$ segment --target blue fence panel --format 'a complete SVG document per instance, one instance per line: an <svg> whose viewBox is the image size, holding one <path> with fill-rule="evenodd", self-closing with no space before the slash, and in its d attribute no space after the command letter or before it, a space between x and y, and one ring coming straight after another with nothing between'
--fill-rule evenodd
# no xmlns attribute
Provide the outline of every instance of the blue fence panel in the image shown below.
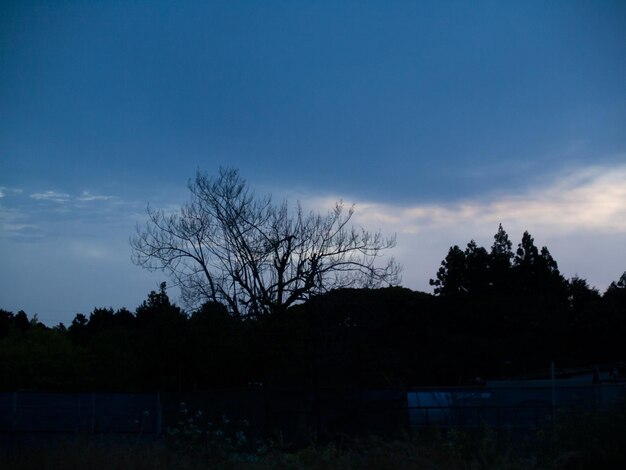
<svg viewBox="0 0 626 470"><path fill-rule="evenodd" d="M8 432L14 430L14 422L16 417L17 395L15 392L4 392L0 394L0 432Z"/></svg>
<svg viewBox="0 0 626 470"><path fill-rule="evenodd" d="M19 392L18 398L16 426L18 431L41 432L90 432L92 427L92 394L72 394L52 393L44 394L32 392Z"/></svg>
<svg viewBox="0 0 626 470"><path fill-rule="evenodd" d="M591 410L603 409L626 397L626 384L602 384L598 385L541 387L448 388L426 388L407 391L407 407L410 426L419 427L435 425L442 426L476 426L482 424L493 426L528 427L536 427L552 417L555 410L561 408L575 408Z"/></svg>
<svg viewBox="0 0 626 470"><path fill-rule="evenodd" d="M54 393L21 391L9 393L0 393L0 432L80 433L160 433L161 408L157 394Z"/></svg>
<svg viewBox="0 0 626 470"><path fill-rule="evenodd" d="M160 432L160 416L161 410L158 395L152 394L106 394L100 393L94 395L94 432L101 433L155 433Z"/></svg>

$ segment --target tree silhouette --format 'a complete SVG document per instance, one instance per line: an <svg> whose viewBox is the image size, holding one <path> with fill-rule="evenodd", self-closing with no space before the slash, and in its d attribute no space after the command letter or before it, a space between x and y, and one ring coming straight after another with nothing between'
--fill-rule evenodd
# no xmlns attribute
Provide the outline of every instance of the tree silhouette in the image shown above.
<svg viewBox="0 0 626 470"><path fill-rule="evenodd" d="M185 364L186 339L184 333L188 317L182 309L170 301L166 291L166 283L162 282L159 287L159 291L152 291L144 302L135 311L137 330L136 341L137 345L136 352L139 365L138 368L142 383L144 387L178 389L182 388L183 371Z"/></svg>
<svg viewBox="0 0 626 470"><path fill-rule="evenodd" d="M448 296L454 295L483 293L487 292L491 284L489 268L490 262L490 255L483 247L479 247L473 239L467 245L464 252L456 245L450 248L447 256L442 262L435 279L430 279L430 285L435 286L434 292L439 295Z"/></svg>
<svg viewBox="0 0 626 470"><path fill-rule="evenodd" d="M607 292L626 292L626 272L624 272L620 277L620 278L617 282L613 281L609 286L607 290Z"/></svg>
<svg viewBox="0 0 626 470"><path fill-rule="evenodd" d="M478 246L473 239L468 244L465 251L466 267L466 273L465 277L466 291L477 294L483 294L488 292L491 286L490 275L490 265L491 261L490 256L486 249Z"/></svg>
<svg viewBox="0 0 626 470"><path fill-rule="evenodd" d="M522 237L522 239L518 246L514 260L515 266L531 269L536 265L539 257L539 252L536 246L535 246L533 237L530 235L528 231L525 231Z"/></svg>
<svg viewBox="0 0 626 470"><path fill-rule="evenodd" d="M442 262L435 279L430 279L430 285L435 286L434 293L441 295L454 295L466 292L465 276L466 274L466 254L460 249L458 245L454 245L449 251L446 257Z"/></svg>
<svg viewBox="0 0 626 470"><path fill-rule="evenodd" d="M11 312L0 309L0 339L4 338L9 332L9 329L12 324L14 320L14 316Z"/></svg>
<svg viewBox="0 0 626 470"><path fill-rule="evenodd" d="M505 292L509 289L511 280L511 265L514 255L512 248L512 243L503 227L499 224L498 230L494 236L494 241L490 253L490 276L491 284L494 288L496 292Z"/></svg>
<svg viewBox="0 0 626 470"><path fill-rule="evenodd" d="M557 263L551 255L547 247L542 247L540 251L535 245L533 237L526 231L523 235L522 240L518 247L514 260L515 280L516 287L526 292L542 293L548 295L558 297L562 302L567 302L567 282L560 273Z"/></svg>
<svg viewBox="0 0 626 470"><path fill-rule="evenodd" d="M340 201L329 214L306 213L299 204L291 211L286 201L277 204L269 197L257 197L235 169L221 169L217 177L209 177L199 172L189 184L192 199L176 213L170 214L148 208L149 221L144 229L137 228L137 233L131 240L134 262L146 269L167 271L181 288L184 300L190 305L198 305L208 301L225 303L233 314L241 316L284 312L290 306L315 294L342 287L373 287L383 284L396 284L399 280L399 267L392 258L382 266L378 264L380 254L395 245L395 238L385 238L380 234L349 226L354 209L346 210Z"/></svg>

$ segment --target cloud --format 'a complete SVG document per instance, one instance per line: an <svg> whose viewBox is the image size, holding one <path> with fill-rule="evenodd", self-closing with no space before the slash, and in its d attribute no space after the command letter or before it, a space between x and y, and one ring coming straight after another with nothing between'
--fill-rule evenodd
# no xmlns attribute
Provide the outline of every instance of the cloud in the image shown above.
<svg viewBox="0 0 626 470"><path fill-rule="evenodd" d="M26 214L19 210L12 208L0 207L0 238L23 239L32 239L41 237L41 232L39 228Z"/></svg>
<svg viewBox="0 0 626 470"><path fill-rule="evenodd" d="M38 226L22 211L15 208L9 208L0 206L0 239L25 240L33 240L41 238L41 232Z"/></svg>
<svg viewBox="0 0 626 470"><path fill-rule="evenodd" d="M436 272L449 247L456 244L463 246L472 238L480 245L490 247L500 222L516 247L524 230L528 230L534 237L538 246L548 246L566 278L578 274L600 289L605 288L626 269L623 256L615 256L623 251L623 241L626 234L626 165L598 166L571 169L520 192L491 192L480 197L449 202L400 205L380 203L373 201L357 202L353 222L371 230L381 230L386 235L397 234L397 245L392 254L404 265L403 286L430 291L428 281ZM325 196L308 200L307 207L319 210L329 210L340 197Z"/></svg>
<svg viewBox="0 0 626 470"><path fill-rule="evenodd" d="M31 199L49 201L60 203L68 202L73 200L79 202L105 201L118 199L114 196L93 194L89 191L83 191L80 196L72 196L67 193L63 193L51 190L43 192L30 194ZM0 188L0 189L7 189L5 188Z"/></svg>
<svg viewBox="0 0 626 470"><path fill-rule="evenodd" d="M36 200L51 201L57 203L63 203L69 201L70 195L66 193L62 193L55 191L49 190L51 191L46 191L42 193L34 193L30 195L31 198Z"/></svg>
<svg viewBox="0 0 626 470"><path fill-rule="evenodd" d="M133 204L122 200L118 197L85 190L78 194L56 190L40 191L33 189L21 195L22 191L1 186L1 190L5 197L0 200L0 239L29 242L39 242L43 237L57 239L77 235L95 236L104 231L111 231L124 229L129 230L134 226L134 219L130 221L129 213Z"/></svg>
<svg viewBox="0 0 626 470"><path fill-rule="evenodd" d="M460 226L466 230L488 226L491 231L499 222L513 227L532 227L548 234L563 234L582 231L600 233L626 233L626 165L614 167L592 167L572 170L544 186L530 188L518 194L494 194L473 200L463 200L450 203L418 204L407 206L399 206L369 202L358 204L355 220L367 226L393 227L397 232L415 234L431 230L455 229Z"/></svg>
<svg viewBox="0 0 626 470"><path fill-rule="evenodd" d="M5 197L10 193L15 194L19 194L23 192L22 189L16 188L11 188L3 186L0 186L0 198L4 198Z"/></svg>
<svg viewBox="0 0 626 470"><path fill-rule="evenodd" d="M81 195L82 196L77 197L77 200L82 202L95 201L105 201L115 199L117 198L115 196L101 195L96 195L92 194L88 191L83 191Z"/></svg>

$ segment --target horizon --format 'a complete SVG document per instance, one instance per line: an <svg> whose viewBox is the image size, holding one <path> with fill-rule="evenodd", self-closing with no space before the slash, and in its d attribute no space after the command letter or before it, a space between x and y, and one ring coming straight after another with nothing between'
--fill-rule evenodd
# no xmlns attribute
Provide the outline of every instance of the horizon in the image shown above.
<svg viewBox="0 0 626 470"><path fill-rule="evenodd" d="M397 247L389 252L404 266L401 286L432 293L428 280L434 277L450 246L464 247L471 239L488 248L500 222L516 248L525 229L531 233L538 247L547 246L565 278L580 276L602 292L626 270L626 81L626 4L619 2L535 2L507 5L497 2L442 4L438 2L344 3L189 2L184 5L107 3L100 5L27 1L0 5L0 209L0 309L36 315L45 325L69 324L76 313L89 314L95 307L135 309L161 281L172 282L162 273L150 273L131 263L128 239L145 219L146 205L171 211L189 199L186 183L198 169L214 175L221 166L238 168L253 190L324 212L337 200L356 205L354 224L397 237ZM180 302L175 288L170 299Z"/></svg>

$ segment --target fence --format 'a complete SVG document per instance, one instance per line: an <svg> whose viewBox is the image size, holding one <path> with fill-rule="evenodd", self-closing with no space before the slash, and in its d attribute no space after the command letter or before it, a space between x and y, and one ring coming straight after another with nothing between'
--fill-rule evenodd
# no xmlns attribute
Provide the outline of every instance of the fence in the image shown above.
<svg viewBox="0 0 626 470"><path fill-rule="evenodd" d="M181 402L190 413L201 410L204 421L218 422L223 415L232 421L247 420L250 435L265 436L281 433L294 441L307 441L311 435L321 436L334 434L385 433L406 425L406 393L401 390L326 389L315 391L304 389L273 389L259 388L220 390L192 393L117 394L113 393L52 393L25 391L0 393L0 433L67 433L122 434L126 433L159 434L178 423L180 417Z"/></svg>
<svg viewBox="0 0 626 470"><path fill-rule="evenodd" d="M574 408L586 410L597 410L606 408L626 397L626 384L573 385L548 387L543 386L475 388L426 388L410 390L407 394L407 406L410 425L414 427L438 426L445 427L468 427L486 425L493 427L526 428L535 428L553 418L556 410Z"/></svg>
<svg viewBox="0 0 626 470"><path fill-rule="evenodd" d="M77 393L48 393L21 391L0 394L0 432L61 433L160 433L162 429L161 412L162 408L158 394Z"/></svg>
<svg viewBox="0 0 626 470"><path fill-rule="evenodd" d="M477 426L485 424L493 427L532 428L539 426L553 415L556 409L563 407L576 407L588 409L602 409L626 396L626 384L603 384L571 387L447 388L394 389L390 390L353 389L329 390L251 388L188 393L119 394L111 393L45 393L20 391L0 394L0 433L75 433L114 434L135 433L156 435L175 425L180 417L180 403L184 401L189 411L201 410L206 421L217 421L223 414L232 420L246 419L251 435L269 435L279 431L291 441L306 441L312 434L320 437L333 435L384 434L409 427L442 426Z"/></svg>

